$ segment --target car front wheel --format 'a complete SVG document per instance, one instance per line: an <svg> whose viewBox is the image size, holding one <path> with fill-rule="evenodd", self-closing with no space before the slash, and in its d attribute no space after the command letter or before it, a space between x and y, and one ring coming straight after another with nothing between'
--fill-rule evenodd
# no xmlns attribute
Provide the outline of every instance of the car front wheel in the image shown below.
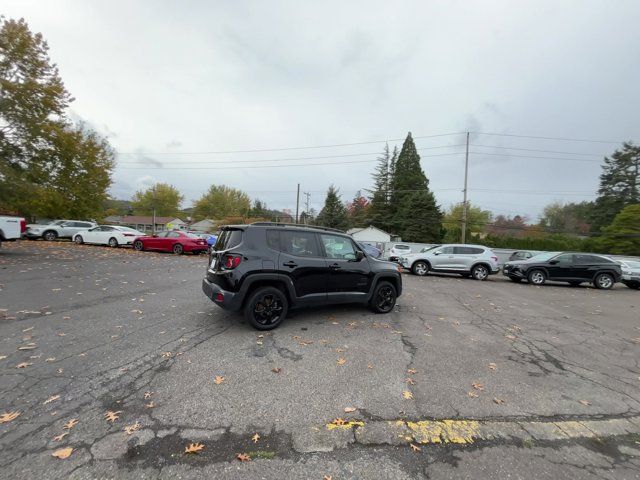
<svg viewBox="0 0 640 480"><path fill-rule="evenodd" d="M389 313L394 308L397 297L397 293L395 288L391 283L384 281L379 282L374 290L370 305L372 309L375 313Z"/></svg>
<svg viewBox="0 0 640 480"><path fill-rule="evenodd" d="M47 241L54 241L56 240L58 236L56 232L54 231L48 231L43 234L43 238Z"/></svg>
<svg viewBox="0 0 640 480"><path fill-rule="evenodd" d="M484 265L480 264L473 267L472 271L471 269L471 274L474 279L481 281L485 280L489 276L489 272L488 268Z"/></svg>
<svg viewBox="0 0 640 480"><path fill-rule="evenodd" d="M178 255L182 254L184 250L182 245L180 244L175 244L172 250L174 254Z"/></svg>
<svg viewBox="0 0 640 480"><path fill-rule="evenodd" d="M249 298L244 307L244 317L256 330L270 330L279 326L286 317L288 309L288 302L286 297L282 291L274 287L263 287L255 291Z"/></svg>
<svg viewBox="0 0 640 480"><path fill-rule="evenodd" d="M607 290L612 288L615 282L615 281L612 275L607 273L599 273L594 279L594 283L595 287L599 289L603 289Z"/></svg>
<svg viewBox="0 0 640 480"><path fill-rule="evenodd" d="M140 240L136 240L133 245L133 248L138 251L143 251L144 249L144 245L142 241Z"/></svg>
<svg viewBox="0 0 640 480"><path fill-rule="evenodd" d="M113 237L109 239L108 244L110 247L114 248L118 247L118 242L116 238Z"/></svg>
<svg viewBox="0 0 640 480"><path fill-rule="evenodd" d="M421 276L423 276L427 274L429 270L429 267L427 263L423 261L418 261L413 264L412 268L412 272L416 275Z"/></svg>
<svg viewBox="0 0 640 480"><path fill-rule="evenodd" d="M77 235L74 239L74 242L79 245L84 243L83 237L81 235Z"/></svg>
<svg viewBox="0 0 640 480"><path fill-rule="evenodd" d="M528 281L530 284L537 285L542 285L546 282L546 277L545 273L541 270L532 270L528 275Z"/></svg>

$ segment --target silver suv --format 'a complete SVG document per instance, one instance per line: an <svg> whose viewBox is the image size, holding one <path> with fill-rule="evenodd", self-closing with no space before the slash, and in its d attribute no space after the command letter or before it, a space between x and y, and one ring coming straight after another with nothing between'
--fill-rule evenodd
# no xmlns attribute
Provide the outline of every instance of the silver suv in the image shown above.
<svg viewBox="0 0 640 480"><path fill-rule="evenodd" d="M416 275L423 276L429 272L458 273L466 277L470 276L477 280L485 280L488 276L499 272L498 257L487 247L479 245L447 244L424 248L420 253L403 255L398 261L404 268L409 269Z"/></svg>
<svg viewBox="0 0 640 480"><path fill-rule="evenodd" d="M27 229L26 234L27 238L32 239L42 238L48 241L53 241L59 238L67 238L71 239L75 234L83 230L97 226L96 222L87 221L65 220L58 220L47 224L33 224L27 225Z"/></svg>

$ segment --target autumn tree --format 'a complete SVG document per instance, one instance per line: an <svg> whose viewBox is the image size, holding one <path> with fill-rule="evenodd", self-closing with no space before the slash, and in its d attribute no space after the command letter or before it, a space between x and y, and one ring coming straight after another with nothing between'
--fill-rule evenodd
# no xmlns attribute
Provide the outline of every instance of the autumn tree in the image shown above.
<svg viewBox="0 0 640 480"><path fill-rule="evenodd" d="M443 220L443 227L445 231L444 241L450 243L456 243L460 241L462 229L463 207L461 202L450 207L446 213ZM468 204L467 209L466 238L469 239L474 235L478 235L484 232L491 220L492 216L491 212Z"/></svg>
<svg viewBox="0 0 640 480"><path fill-rule="evenodd" d="M33 34L24 20L10 20L0 17L0 207L30 216L87 218L99 216L111 182L111 172L114 166L114 153L106 140L84 125L71 122L66 115L67 107L73 100L63 83L56 66L50 61L48 45L41 34Z"/></svg>
<svg viewBox="0 0 640 480"><path fill-rule="evenodd" d="M625 141L621 149L616 150L611 156L605 157L600 178L600 184L593 214L593 230L597 231L604 226L609 225L617 214L625 207L629 205L640 203L640 146Z"/></svg>
<svg viewBox="0 0 640 480"><path fill-rule="evenodd" d="M593 203L584 201L579 203L569 203L565 204L558 202L551 203L544 208L539 224L543 228L551 232L557 232L577 234L587 234L590 230L590 220L593 210Z"/></svg>
<svg viewBox="0 0 640 480"><path fill-rule="evenodd" d="M439 242L442 235L441 227L442 213L429 186L429 181L422 169L416 147L410 132L409 131L394 167L390 205L391 220L390 225L393 232L400 235L404 241L415 242Z"/></svg>
<svg viewBox="0 0 640 480"><path fill-rule="evenodd" d="M178 216L180 213L180 205L185 199L174 186L163 183L157 183L145 190L137 191L132 198L131 203L134 213L138 215L152 215L155 209L155 214L159 216Z"/></svg>
<svg viewBox="0 0 640 480"><path fill-rule="evenodd" d="M527 235L528 226L527 223L527 217L518 215L512 217L503 215L497 215L491 224L487 226L487 232L493 235L504 236L508 236L517 238L521 238Z"/></svg>
<svg viewBox="0 0 640 480"><path fill-rule="evenodd" d="M201 219L221 219L229 217L245 217L249 215L251 207L251 201L249 196L241 190L223 185L213 185L194 204L194 217ZM262 209L262 203L258 206Z"/></svg>
<svg viewBox="0 0 640 480"><path fill-rule="evenodd" d="M347 212L345 206L340 199L339 190L331 184L328 190L324 206L316 218L316 224L322 226L343 230L347 230L349 224Z"/></svg>
<svg viewBox="0 0 640 480"><path fill-rule="evenodd" d="M351 227L365 227L367 223L369 208L370 210L370 203L368 199L361 194L359 190L352 201L346 204L347 212L349 223Z"/></svg>

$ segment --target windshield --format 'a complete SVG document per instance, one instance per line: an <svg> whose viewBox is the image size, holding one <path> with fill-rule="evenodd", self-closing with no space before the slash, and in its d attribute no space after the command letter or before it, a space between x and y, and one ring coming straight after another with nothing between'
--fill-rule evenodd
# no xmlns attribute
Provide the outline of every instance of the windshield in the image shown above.
<svg viewBox="0 0 640 480"><path fill-rule="evenodd" d="M420 253L423 253L434 249L440 247L440 245L433 245L435 246L427 247L426 247L420 250Z"/></svg>
<svg viewBox="0 0 640 480"><path fill-rule="evenodd" d="M640 268L640 261L632 260L623 260L622 263L631 268Z"/></svg>
<svg viewBox="0 0 640 480"><path fill-rule="evenodd" d="M545 252L536 255L527 260L528 262L545 261L546 261L562 253L563 252Z"/></svg>

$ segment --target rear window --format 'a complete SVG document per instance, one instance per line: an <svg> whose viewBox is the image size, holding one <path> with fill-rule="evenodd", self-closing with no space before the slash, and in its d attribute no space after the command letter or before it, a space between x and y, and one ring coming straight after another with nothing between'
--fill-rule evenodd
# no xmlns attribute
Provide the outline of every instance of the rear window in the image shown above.
<svg viewBox="0 0 640 480"><path fill-rule="evenodd" d="M454 253L457 254L476 255L481 254L485 251L483 249L475 247L454 247Z"/></svg>
<svg viewBox="0 0 640 480"><path fill-rule="evenodd" d="M395 245L395 248L401 250L410 250L411 248L410 246L406 245Z"/></svg>
<svg viewBox="0 0 640 480"><path fill-rule="evenodd" d="M218 238L214 247L214 251L221 251L230 249L240 244L242 240L243 231L239 229L226 229L222 230Z"/></svg>

